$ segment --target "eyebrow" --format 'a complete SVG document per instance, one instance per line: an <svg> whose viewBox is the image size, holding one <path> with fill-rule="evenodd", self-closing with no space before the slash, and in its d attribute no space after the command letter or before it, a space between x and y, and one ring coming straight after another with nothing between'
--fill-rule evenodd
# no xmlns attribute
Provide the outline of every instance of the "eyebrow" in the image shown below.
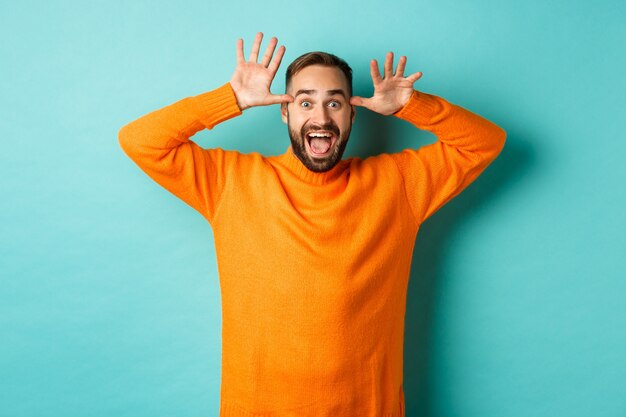
<svg viewBox="0 0 626 417"><path fill-rule="evenodd" d="M343 89L332 89L326 91L327 95L331 96L334 95L340 95L346 98L346 94ZM301 89L296 92L294 98L301 94L313 95L318 92L316 91L318 90L308 89Z"/></svg>

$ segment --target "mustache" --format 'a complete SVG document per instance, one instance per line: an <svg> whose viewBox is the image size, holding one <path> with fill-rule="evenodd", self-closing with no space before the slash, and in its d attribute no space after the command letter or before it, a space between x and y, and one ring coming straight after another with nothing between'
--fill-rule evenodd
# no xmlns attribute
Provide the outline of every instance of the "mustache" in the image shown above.
<svg viewBox="0 0 626 417"><path fill-rule="evenodd" d="M320 131L328 131L334 133L337 137L340 134L339 129L336 125L332 123L331 123L326 124L321 126L317 126L313 125L303 126L301 130L301 137L305 137L307 133L311 132Z"/></svg>

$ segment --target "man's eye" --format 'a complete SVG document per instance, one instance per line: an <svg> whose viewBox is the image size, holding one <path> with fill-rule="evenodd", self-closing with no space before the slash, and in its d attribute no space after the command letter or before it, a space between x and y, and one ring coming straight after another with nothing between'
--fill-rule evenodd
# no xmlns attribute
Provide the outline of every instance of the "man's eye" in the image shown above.
<svg viewBox="0 0 626 417"><path fill-rule="evenodd" d="M340 105L340 103L336 101L333 101L328 104L330 108L331 107L334 108L338 108Z"/></svg>
<svg viewBox="0 0 626 417"><path fill-rule="evenodd" d="M306 101L302 101L304 102L301 102L301 106L306 108L310 107L311 103L310 105L310 102Z"/></svg>

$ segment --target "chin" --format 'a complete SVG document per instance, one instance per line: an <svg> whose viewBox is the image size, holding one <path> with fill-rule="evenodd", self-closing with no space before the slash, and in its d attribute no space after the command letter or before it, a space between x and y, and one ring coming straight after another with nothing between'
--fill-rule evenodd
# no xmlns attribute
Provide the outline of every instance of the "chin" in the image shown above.
<svg viewBox="0 0 626 417"><path fill-rule="evenodd" d="M313 152L306 138L300 137L296 140L290 133L293 152L300 161L312 172L321 173L329 171L335 167L340 162L347 145L347 139L339 138L334 139L328 151L320 155Z"/></svg>

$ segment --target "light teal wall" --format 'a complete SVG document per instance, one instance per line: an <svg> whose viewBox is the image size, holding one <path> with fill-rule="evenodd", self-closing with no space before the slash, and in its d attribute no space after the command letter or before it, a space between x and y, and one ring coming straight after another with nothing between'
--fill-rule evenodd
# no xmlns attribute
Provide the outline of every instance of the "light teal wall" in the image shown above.
<svg viewBox="0 0 626 417"><path fill-rule="evenodd" d="M0 123L2 146L0 153L0 415L13 417L144 416L215 416L218 409L220 370L220 296L211 229L200 215L151 181L123 153L116 138L120 126L179 99L213 89L228 81L234 68L236 39L241 36L249 43L257 30L278 37L288 48L273 90L282 92L285 64L306 51L320 49L342 56L354 67L356 95L372 93L367 63L391 50L408 56L408 71L425 73L415 88L438 95L491 119L509 133L504 152L473 185L424 224L417 241L408 297L405 354L405 387L408 416L453 417L625 416L626 410L626 273L626 189L625 80L626 3L619 1L412 1L380 2L318 0L309 2L178 1L174 2L2 2L0 9ZM275 107L257 108L193 138L203 146L279 154L289 145L286 130ZM435 139L403 122L359 110L347 154L360 156L421 146Z"/></svg>

